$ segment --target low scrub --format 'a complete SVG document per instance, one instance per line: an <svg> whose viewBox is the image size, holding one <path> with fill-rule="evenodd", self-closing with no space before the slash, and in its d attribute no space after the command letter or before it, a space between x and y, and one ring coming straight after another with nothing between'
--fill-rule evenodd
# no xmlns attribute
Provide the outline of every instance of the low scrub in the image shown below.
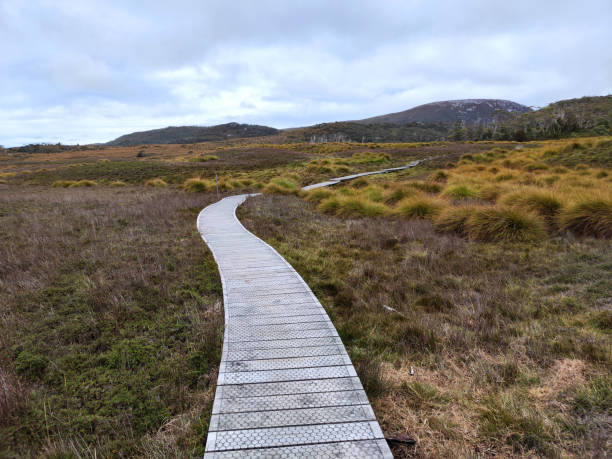
<svg viewBox="0 0 612 459"><path fill-rule="evenodd" d="M473 213L467 221L467 228L469 236L476 240L486 242L525 242L538 240L544 237L546 233L544 223L537 215L525 212L519 209L508 207L488 207L480 209Z"/></svg>
<svg viewBox="0 0 612 459"><path fill-rule="evenodd" d="M572 232L576 235L598 237L612 239L612 201L601 199L591 199L579 202L562 212L560 216L560 223L561 229Z"/></svg>

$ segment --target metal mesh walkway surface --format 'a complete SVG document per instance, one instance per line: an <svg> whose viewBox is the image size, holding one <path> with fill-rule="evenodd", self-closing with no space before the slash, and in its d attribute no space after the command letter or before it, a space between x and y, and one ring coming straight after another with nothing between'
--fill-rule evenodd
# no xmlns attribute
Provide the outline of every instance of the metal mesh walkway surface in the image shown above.
<svg viewBox="0 0 612 459"><path fill-rule="evenodd" d="M197 225L203 238L211 250L218 265L222 282L225 314L225 329L222 358L204 458L255 457L392 457L365 393L337 332L320 303L300 276L273 248L246 230L235 216L235 210L249 195L241 195L226 198L205 208L198 216Z"/></svg>

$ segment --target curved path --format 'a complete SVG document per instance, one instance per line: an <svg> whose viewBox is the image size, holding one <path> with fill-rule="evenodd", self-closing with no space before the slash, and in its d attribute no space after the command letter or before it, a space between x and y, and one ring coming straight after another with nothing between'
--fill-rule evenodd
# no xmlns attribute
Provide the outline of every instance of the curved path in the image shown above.
<svg viewBox="0 0 612 459"><path fill-rule="evenodd" d="M250 195L240 195L226 198L205 208L197 217L198 230L211 250L218 265L222 282L225 317L224 342L216 392L204 458L249 457L393 457L353 366L334 327L322 306L304 281L285 259L266 243L245 229L235 216L235 209ZM370 174L366 173L339 178L316 185L326 186ZM376 172L391 172L400 168ZM418 162L402 168L413 167Z"/></svg>

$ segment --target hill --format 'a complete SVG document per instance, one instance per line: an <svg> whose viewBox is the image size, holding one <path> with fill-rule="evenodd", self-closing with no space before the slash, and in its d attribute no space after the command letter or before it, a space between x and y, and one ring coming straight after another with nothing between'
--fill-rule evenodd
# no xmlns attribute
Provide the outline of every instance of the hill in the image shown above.
<svg viewBox="0 0 612 459"><path fill-rule="evenodd" d="M167 127L166 128L132 133L120 137L107 143L106 145L113 146L131 146L145 144L174 144L193 143L213 141L219 141L236 138L242 138L266 136L275 134L279 132L277 129L267 126L233 123L230 123L207 127L195 126Z"/></svg>
<svg viewBox="0 0 612 459"><path fill-rule="evenodd" d="M425 125L421 123L413 123L404 125L388 124L363 124L355 122L334 122L332 123L325 123L307 127L290 129L283 131L286 141L338 142L346 141L367 142L412 142L435 141L446 137L450 127L441 123Z"/></svg>
<svg viewBox="0 0 612 459"><path fill-rule="evenodd" d="M443 123L450 124L460 121L467 125L488 124L506 118L509 114L526 113L532 110L528 107L508 100L492 99L465 99L428 103L400 112L383 115L356 121L355 122L361 124L393 124L402 125L414 123L422 123L426 124Z"/></svg>

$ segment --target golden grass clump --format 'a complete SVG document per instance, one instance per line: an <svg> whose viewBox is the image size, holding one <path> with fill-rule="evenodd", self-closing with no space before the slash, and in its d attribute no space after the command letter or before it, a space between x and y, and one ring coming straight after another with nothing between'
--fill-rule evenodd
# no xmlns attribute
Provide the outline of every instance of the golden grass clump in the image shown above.
<svg viewBox="0 0 612 459"><path fill-rule="evenodd" d="M148 180L143 184L146 186L164 188L168 186L167 182L160 178L154 178Z"/></svg>
<svg viewBox="0 0 612 459"><path fill-rule="evenodd" d="M73 180L57 180L52 183L52 187L62 187L67 188L73 185L73 184L77 182Z"/></svg>
<svg viewBox="0 0 612 459"><path fill-rule="evenodd" d="M71 187L69 188L78 187L92 187L97 186L97 182L90 180L81 180L77 181L71 180L59 180L53 182L52 185L54 187L62 187L66 188Z"/></svg>
<svg viewBox="0 0 612 459"><path fill-rule="evenodd" d="M182 186L184 190L192 192L206 192L215 189L215 182L208 180L200 178L190 178L185 181Z"/></svg>
<svg viewBox="0 0 612 459"><path fill-rule="evenodd" d="M407 183L407 185L418 190L428 193L437 194L442 190L442 186L437 183L428 182L424 181L412 181Z"/></svg>
<svg viewBox="0 0 612 459"><path fill-rule="evenodd" d="M300 191L300 185L290 178L285 178L279 177L271 180L263 189L263 193L270 194L289 194L298 195Z"/></svg>
<svg viewBox="0 0 612 459"><path fill-rule="evenodd" d="M440 232L453 233L464 236L468 235L467 223L468 219L478 210L478 207L465 205L463 206L450 206L442 210L434 219L434 228Z"/></svg>
<svg viewBox="0 0 612 459"><path fill-rule="evenodd" d="M429 175L429 180L431 180L435 182L446 182L449 177L449 174L443 170L439 170Z"/></svg>
<svg viewBox="0 0 612 459"><path fill-rule="evenodd" d="M525 242L538 240L544 237L546 233L545 226L539 216L522 210L510 207L486 207L475 211L466 221L468 235L473 239L484 242L501 242L505 241L518 242Z"/></svg>
<svg viewBox="0 0 612 459"><path fill-rule="evenodd" d="M373 202L362 196L331 196L322 200L318 206L319 210L325 213L333 214L341 216L382 216L390 213L389 208L383 204Z"/></svg>
<svg viewBox="0 0 612 459"><path fill-rule="evenodd" d="M478 191L465 185L453 185L444 189L442 193L443 196L450 198L454 200L472 199L480 197Z"/></svg>
<svg viewBox="0 0 612 459"><path fill-rule="evenodd" d="M312 202L319 202L330 197L334 193L330 190L325 188L317 188L307 192L306 196L306 200Z"/></svg>
<svg viewBox="0 0 612 459"><path fill-rule="evenodd" d="M385 205L367 200L362 197L347 197L340 200L340 204L336 212L337 215L350 216L380 216L388 214L389 210Z"/></svg>
<svg viewBox="0 0 612 459"><path fill-rule="evenodd" d="M417 197L407 198L401 201L397 204L396 211L397 214L404 217L414 219L424 219L433 217L439 213L445 207L445 203L441 200L424 196L415 196Z"/></svg>
<svg viewBox="0 0 612 459"><path fill-rule="evenodd" d="M121 187L126 186L126 183L122 181L118 180L117 180L109 183L109 186L116 187Z"/></svg>
<svg viewBox="0 0 612 459"><path fill-rule="evenodd" d="M559 213L563 206L562 202L552 193L545 191L533 190L535 191L520 191L508 194L502 198L502 203L514 207L518 207L530 212L534 212L548 219L551 219Z"/></svg>
<svg viewBox="0 0 612 459"><path fill-rule="evenodd" d="M368 200L375 202L381 202L384 200L385 196L384 191L382 188L375 186L370 186L362 190L362 194L367 197Z"/></svg>
<svg viewBox="0 0 612 459"><path fill-rule="evenodd" d="M577 235L612 239L612 201L605 199L593 198L583 200L564 210L560 216L560 226L562 230L569 231Z"/></svg>
<svg viewBox="0 0 612 459"><path fill-rule="evenodd" d="M366 178L365 177L361 177L356 179L351 182L351 186L354 188L364 188L370 185L370 181Z"/></svg>

